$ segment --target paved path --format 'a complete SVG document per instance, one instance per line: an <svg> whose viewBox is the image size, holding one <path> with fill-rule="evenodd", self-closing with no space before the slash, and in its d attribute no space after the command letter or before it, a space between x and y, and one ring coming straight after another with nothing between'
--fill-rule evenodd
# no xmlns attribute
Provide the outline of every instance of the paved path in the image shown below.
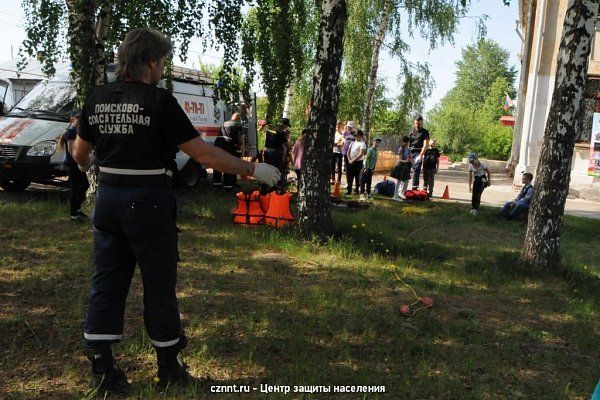
<svg viewBox="0 0 600 400"><path fill-rule="evenodd" d="M442 197L446 184L449 188L450 200L467 203L470 203L471 195L468 190L468 173L465 171L460 171L444 169L440 169L435 179L434 194L434 199ZM492 174L491 182L491 186L486 188L482 196L482 204L490 206L495 206L500 207L507 201L515 198L521 188L513 188L512 179L507 179L505 174ZM569 198L566 205L565 214L591 218L600 219L600 202L596 202L579 199L573 199ZM373 179L373 186L384 179L384 174L377 174Z"/></svg>

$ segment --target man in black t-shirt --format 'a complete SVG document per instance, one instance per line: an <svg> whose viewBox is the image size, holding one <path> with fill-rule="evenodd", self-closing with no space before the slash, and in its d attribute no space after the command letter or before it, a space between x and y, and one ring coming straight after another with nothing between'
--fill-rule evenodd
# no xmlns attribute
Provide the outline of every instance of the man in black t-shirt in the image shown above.
<svg viewBox="0 0 600 400"><path fill-rule="evenodd" d="M90 166L89 154L93 145L99 169L99 183L93 221L95 273L92 278L92 287L84 328L85 352L92 365L93 384L99 394L124 392L128 386L126 377L113 360L111 344L122 340L125 303L135 266L139 264L144 287L144 322L150 340L157 353L158 372L155 381L158 389L191 379L178 353L188 344L181 325L176 295L177 267L178 258L175 201L169 185L169 170L178 148L203 165L229 173L253 176L259 181L272 185L280 179L279 171L271 166L243 161L203 141L171 93L156 86L162 76L166 59L172 51L172 41L161 33L150 28L138 28L128 33L118 51L118 81L95 88L88 99L82 113L79 135L75 141L72 155L82 170Z"/></svg>
<svg viewBox="0 0 600 400"><path fill-rule="evenodd" d="M414 121L414 125L409 134L409 146L414 163L413 164L413 173L412 190L418 190L422 163L422 160L425 152L429 147L429 137L430 139L429 131L423 128L423 116L418 116Z"/></svg>
<svg viewBox="0 0 600 400"><path fill-rule="evenodd" d="M277 189L282 190L284 189L286 183L287 153L289 147L288 145L289 129L291 124L288 118L282 118L279 124L275 130L269 129L266 132L264 155L264 161L268 164L277 167L281 174L281 180L276 184ZM264 193L269 190L263 185L260 192Z"/></svg>
<svg viewBox="0 0 600 400"><path fill-rule="evenodd" d="M215 141L215 146L220 148L232 155L239 158L242 154L244 146L244 137L242 133L242 125L240 120L240 116L238 113L234 113L229 121L226 121L221 128L221 132ZM236 183L237 175L233 174L222 173L221 171L213 170L213 186L218 187L222 185L227 190L232 190Z"/></svg>

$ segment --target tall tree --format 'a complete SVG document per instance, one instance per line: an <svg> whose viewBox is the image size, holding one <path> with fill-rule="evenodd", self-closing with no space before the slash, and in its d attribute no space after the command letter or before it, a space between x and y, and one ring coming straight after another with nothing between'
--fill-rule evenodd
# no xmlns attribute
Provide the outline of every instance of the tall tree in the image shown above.
<svg viewBox="0 0 600 400"><path fill-rule="evenodd" d="M322 0L319 33L313 82L313 87L308 126L309 132L307 139L302 168L305 179L301 180L299 191L299 226L302 233L307 236L315 235L324 238L332 232L333 228L329 200L329 174L331 166L331 156L330 151L334 136L338 106L339 82L343 53L343 42L347 12L345 0Z"/></svg>
<svg viewBox="0 0 600 400"><path fill-rule="evenodd" d="M469 151L477 151L483 155L504 157L503 145L499 147L495 146L496 150L489 152L486 143L493 142L484 140L491 133L500 133L504 139L506 130L502 131L496 128L499 116L508 114L502 107L506 92L513 98L515 94L514 83L516 72L509 59L510 54L497 43L487 39L483 39L463 49L461 59L456 63L457 67L455 84L428 116L432 130L439 141L449 152L462 153Z"/></svg>
<svg viewBox="0 0 600 400"><path fill-rule="evenodd" d="M461 59L457 62L456 83L449 95L460 100L465 105L470 108L478 108L484 103L486 98L489 94L494 83L500 77L505 78L511 90L511 95L514 95L514 84L517 73L516 68L510 64L510 52L500 46L497 42L487 39L477 40L475 44L466 46L463 50Z"/></svg>
<svg viewBox="0 0 600 400"><path fill-rule="evenodd" d="M373 49L371 57L370 68L368 79L368 84L364 106L363 119L363 128L367 144L369 139L371 124L372 105L373 95L374 97L377 81L377 76L379 65L380 50L384 42L386 33L388 30L390 9L392 8L391 0L384 0L383 8L380 22L373 46Z"/></svg>
<svg viewBox="0 0 600 400"><path fill-rule="evenodd" d="M565 203L569 188L571 165L576 136L579 129L584 89L586 84L592 37L595 30L599 5L597 0L569 0L565 17L558 57L554 91L546 126L536 177L536 187L532 200L524 246L522 253L522 260L539 268L549 269L558 267L560 261L560 241Z"/></svg>
<svg viewBox="0 0 600 400"><path fill-rule="evenodd" d="M447 41L452 42L460 20L467 12L471 0L460 0L456 1L440 0L379 0L367 2L377 11L372 14L378 22L378 27L372 45L372 50L368 81L364 105L363 120L363 128L368 138L371 126L372 101L378 72L380 51L387 36L391 36L393 40L393 45L388 47L392 56L397 57L402 66L401 71L407 72L412 64L406 61L405 55L410 49L408 44L404 38L403 28L408 28L408 33L411 38L416 31L421 36L429 40L431 49ZM481 17L478 23L480 27L485 17ZM364 0L354 0L359 2Z"/></svg>
<svg viewBox="0 0 600 400"><path fill-rule="evenodd" d="M311 46L308 42L314 42L316 38L312 34L311 30L307 30L308 22L314 13L314 5L306 0L293 0L289 1L273 0L258 0L255 7L250 10L245 17L242 29L242 62L247 72L249 85L254 77L253 67L255 62L260 66L263 87L269 101L267 111L267 119L272 120L281 114L286 96L293 97L294 88L296 83L302 75L306 64L305 59ZM286 101L291 102L291 98Z"/></svg>

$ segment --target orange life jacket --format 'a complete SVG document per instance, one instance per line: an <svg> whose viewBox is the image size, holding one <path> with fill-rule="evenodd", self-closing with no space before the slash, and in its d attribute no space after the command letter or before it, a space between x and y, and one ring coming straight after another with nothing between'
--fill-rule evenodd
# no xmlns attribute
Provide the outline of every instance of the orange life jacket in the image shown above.
<svg viewBox="0 0 600 400"><path fill-rule="evenodd" d="M259 202L263 211L266 213L267 212L269 208L270 198L270 193L266 193L268 194L259 194Z"/></svg>
<svg viewBox="0 0 600 400"><path fill-rule="evenodd" d="M259 201L259 192L256 191L250 194L246 194L242 192L237 193L236 196L238 200L238 205L232 212L234 217L233 222L237 224L248 225L259 225L264 222L265 214Z"/></svg>
<svg viewBox="0 0 600 400"><path fill-rule="evenodd" d="M270 226L275 227L282 227L294 223L294 218L290 210L290 200L292 196L291 193L287 192L280 195L276 192L270 192L269 208L265 215L265 223Z"/></svg>

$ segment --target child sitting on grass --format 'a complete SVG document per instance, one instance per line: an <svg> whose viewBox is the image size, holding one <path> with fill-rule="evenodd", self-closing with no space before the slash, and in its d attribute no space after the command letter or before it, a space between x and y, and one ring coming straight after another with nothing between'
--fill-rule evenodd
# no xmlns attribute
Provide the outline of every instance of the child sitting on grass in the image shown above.
<svg viewBox="0 0 600 400"><path fill-rule="evenodd" d="M516 198L512 201L506 202L498 215L509 219L514 219L527 214L528 212L534 188L532 184L533 176L531 173L523 173L522 178L523 187Z"/></svg>

